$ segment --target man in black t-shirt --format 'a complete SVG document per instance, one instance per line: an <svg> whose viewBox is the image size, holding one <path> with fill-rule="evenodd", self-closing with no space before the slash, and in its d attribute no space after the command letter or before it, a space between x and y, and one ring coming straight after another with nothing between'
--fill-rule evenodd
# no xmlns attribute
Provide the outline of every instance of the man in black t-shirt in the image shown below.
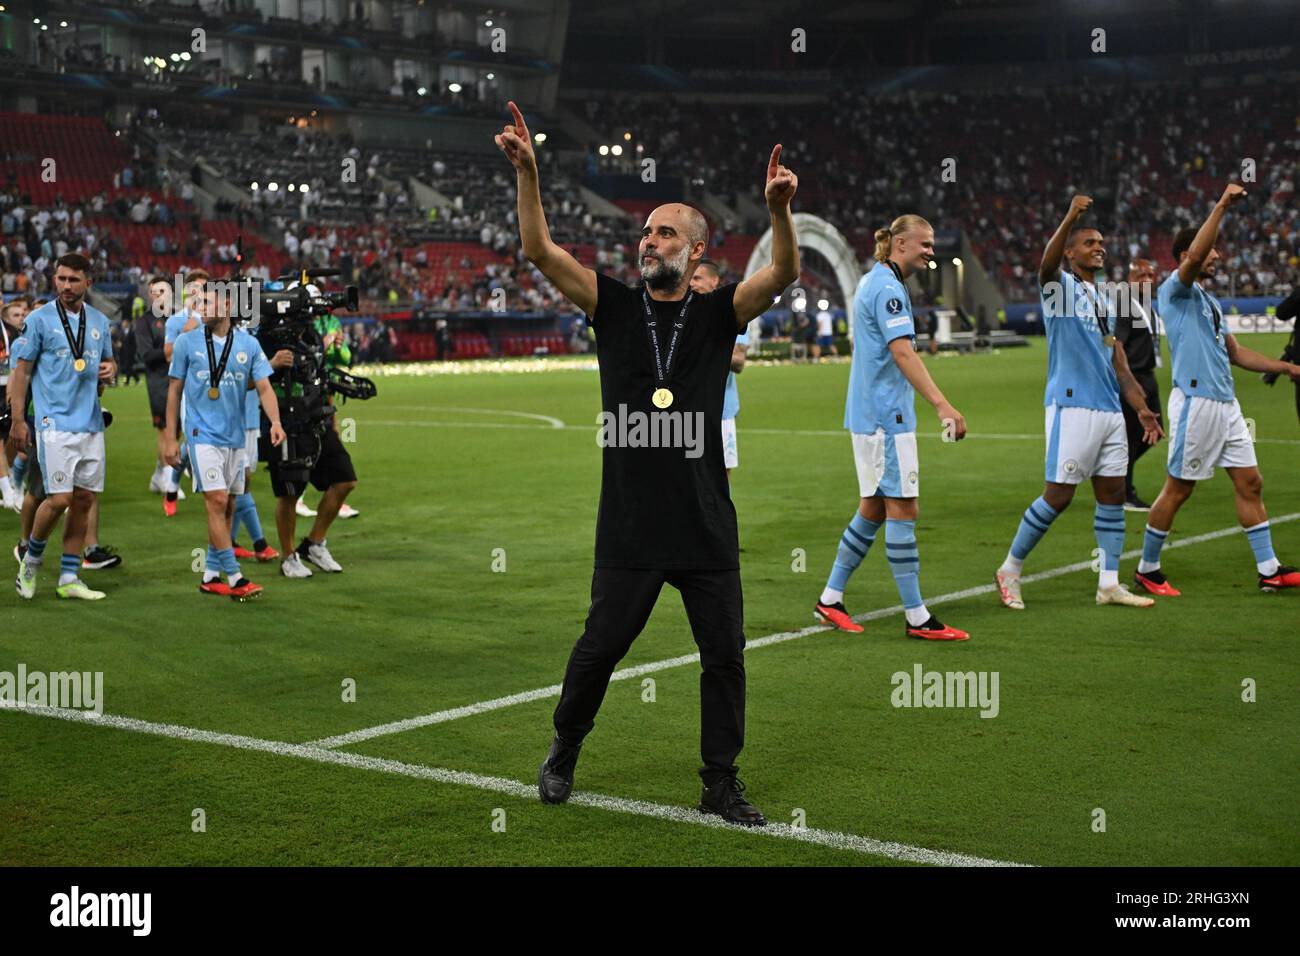
<svg viewBox="0 0 1300 956"><path fill-rule="evenodd" d="M708 249L708 226L700 211L679 203L655 208L642 230L638 258L643 283L634 288L584 267L551 240L541 202L536 161L529 132L515 103L509 104L514 120L494 139L517 171L519 229L525 256L591 320L600 368L602 473L591 603L584 632L571 653L554 719L555 736L538 778L542 801L557 804L568 799L581 743L592 727L611 674L646 624L665 582L680 591L701 657L701 810L741 825L764 825L763 815L745 799L734 762L743 746L745 694L743 614L735 511L730 498L721 448L721 410L735 336L799 275L799 261L790 204L798 178L779 163L781 146L775 146L767 168L765 196L772 220L772 262L747 279L700 295L689 290L690 277Z"/></svg>
<svg viewBox="0 0 1300 956"><path fill-rule="evenodd" d="M1155 266L1149 259L1135 259L1129 265L1129 307L1116 316L1114 335L1123 346L1131 371L1144 390L1148 405L1161 420L1161 403L1155 371L1160 365L1160 340L1159 319L1154 306L1154 292ZM1121 406L1126 424L1129 458L1126 479L1126 501L1124 506L1126 511L1149 511L1150 505L1137 495L1133 482L1134 465L1150 446L1143 439L1143 427L1134 412L1125 401Z"/></svg>

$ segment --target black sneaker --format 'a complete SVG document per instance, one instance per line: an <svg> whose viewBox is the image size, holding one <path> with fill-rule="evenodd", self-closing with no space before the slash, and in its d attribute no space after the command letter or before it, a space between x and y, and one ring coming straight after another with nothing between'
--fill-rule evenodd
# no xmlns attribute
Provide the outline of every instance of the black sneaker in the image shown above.
<svg viewBox="0 0 1300 956"><path fill-rule="evenodd" d="M715 785L704 787L698 808L700 812L719 816L726 822L743 826L765 826L766 821L762 813L742 796L746 787L736 776L723 777Z"/></svg>
<svg viewBox="0 0 1300 956"><path fill-rule="evenodd" d="M122 563L122 556L115 554L115 549L110 546L97 545L93 548L88 550L83 554L82 565L83 569L91 569L95 570L116 567Z"/></svg>
<svg viewBox="0 0 1300 956"><path fill-rule="evenodd" d="M544 803L557 804L565 802L569 797L573 786L574 772L581 745L571 745L556 733L547 757L540 767L538 785L540 798Z"/></svg>
<svg viewBox="0 0 1300 956"><path fill-rule="evenodd" d="M1135 492L1129 494L1123 506L1125 511L1136 512L1146 512L1150 510L1151 505L1142 500Z"/></svg>

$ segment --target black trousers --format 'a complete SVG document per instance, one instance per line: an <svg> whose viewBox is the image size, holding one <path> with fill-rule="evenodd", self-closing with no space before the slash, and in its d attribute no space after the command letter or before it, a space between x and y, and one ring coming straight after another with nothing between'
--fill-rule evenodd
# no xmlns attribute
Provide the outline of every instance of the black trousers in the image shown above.
<svg viewBox="0 0 1300 956"><path fill-rule="evenodd" d="M700 695L701 717L700 749L704 765L699 772L707 786L738 771L734 763L743 746L745 699L744 645L742 592L739 571L690 571L596 568L593 575L590 606L584 631L570 655L553 723L559 736L577 744L590 732L615 667L644 628L665 582L679 590L701 658Z"/></svg>
<svg viewBox="0 0 1300 956"><path fill-rule="evenodd" d="M1144 431L1137 414L1125 401L1121 400L1121 405L1126 427L1129 459L1126 480L1126 492L1130 495L1134 494L1133 477L1135 463L1151 448L1143 440ZM1163 428L1164 422L1158 384L1153 372L1135 372L1134 376L1142 387L1146 395L1147 404L1155 411Z"/></svg>

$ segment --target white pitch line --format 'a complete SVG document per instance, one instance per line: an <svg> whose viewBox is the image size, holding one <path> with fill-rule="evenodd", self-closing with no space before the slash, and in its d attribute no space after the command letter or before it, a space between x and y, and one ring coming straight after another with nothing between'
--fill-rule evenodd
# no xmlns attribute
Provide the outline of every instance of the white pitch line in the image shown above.
<svg viewBox="0 0 1300 956"><path fill-rule="evenodd" d="M30 708L0 702L0 709L161 737L210 744L345 767L378 772L493 792L527 800L539 800L536 786L505 778L414 764L303 745L152 722L128 717L46 707ZM854 834L774 823L760 828L738 827L691 809L584 792L574 791L568 803L612 812L704 827L746 835L784 839L912 863L943 866L967 866L1014 867L1027 865L875 839Z"/></svg>
<svg viewBox="0 0 1300 956"><path fill-rule="evenodd" d="M537 413L503 409L457 407L430 405L414 406L410 405L384 405L383 408L404 411L445 411L462 413L511 416L531 419L544 422L550 427L560 429L568 427L563 421L557 418Z"/></svg>
<svg viewBox="0 0 1300 956"><path fill-rule="evenodd" d="M514 706L560 696L561 684L549 686L375 726L312 741L309 746L331 749ZM659 671L697 663L700 655L695 653L615 670L609 681L627 680ZM746 651L790 641L834 629L820 624L794 630L772 634L746 642ZM1239 525L1168 542L1164 547L1164 551L1190 546L1242 532ZM988 583L926 599L927 606L952 602L996 591L996 584ZM1092 561L1082 561L1022 577L1022 583L1041 581L1092 568ZM855 621L863 623L903 613L902 605L892 605L854 616ZM1269 519L1272 526L1300 518L1299 512ZM1141 555L1141 548L1124 552L1120 559L1130 559Z"/></svg>

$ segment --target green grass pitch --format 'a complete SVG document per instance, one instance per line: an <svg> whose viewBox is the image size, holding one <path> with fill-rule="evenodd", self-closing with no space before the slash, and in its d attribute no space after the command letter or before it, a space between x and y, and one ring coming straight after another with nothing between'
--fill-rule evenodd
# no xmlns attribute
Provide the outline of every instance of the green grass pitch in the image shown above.
<svg viewBox="0 0 1300 956"><path fill-rule="evenodd" d="M905 639L898 613L869 622L864 634L816 633L749 652L747 745L740 761L749 796L777 824L803 817L809 828L1001 861L1048 865L1297 865L1300 855L1295 793L1300 717L1300 593L1258 594L1249 546L1239 532L1166 552L1165 570L1186 595L1145 610L1094 606L1095 575L1084 569L1025 586L1026 612L1005 611L990 592L935 605L940 617L973 633L969 643L941 646ZM103 671L105 714L292 745L557 684L588 605L600 458L595 439L599 394L594 370L381 377L379 398L342 409L354 422L360 517L335 525L329 544L346 573L287 582L270 566L243 565L268 590L248 606L199 594L191 550L205 546L200 504L191 497L169 521L146 489L154 451L142 386L115 390L101 539L124 553L122 568L85 574L110 594L96 605L59 602L48 561L34 602L1 596L0 669ZM886 864L888 857L590 806L545 807L533 796L279 754L0 711L0 864ZM847 364L749 366L741 377L740 463L732 485L739 521L749 639L807 627L841 532L857 502L850 442L841 429ZM933 412L921 402L921 585L928 598L989 584L1025 506L1042 490L1044 341L1027 349L926 361L971 428L967 442L943 444ZM698 798L698 664L655 671L652 703L641 678L614 682L578 766L577 790L688 810ZM342 752L532 784L549 740L553 696L363 741ZM1273 518L1300 513L1300 438L1290 386L1238 373L1239 399L1256 424L1267 506ZM891 674L924 670L999 672L999 711L894 708ZM1092 560L1092 495L1085 489L1031 557L1026 574ZM669 588L623 666L659 661L695 651L677 593ZM1222 473L1199 489L1178 519L1171 543L1236 524L1229 482ZM899 600L882 553L870 553L845 597L854 614L892 606ZM1283 561L1300 562L1300 520L1276 524L1273 540ZM1163 477L1164 443L1139 465L1139 491L1153 499ZM269 531L272 499L264 472L252 484ZM1128 514L1127 550L1140 547L1143 516ZM1281 337L1251 336L1250 346L1276 355ZM356 681L356 702L342 701L344 679ZM1242 701L1245 679L1256 682L1257 701ZM207 831L191 829L201 807ZM17 517L0 518L12 538Z"/></svg>

